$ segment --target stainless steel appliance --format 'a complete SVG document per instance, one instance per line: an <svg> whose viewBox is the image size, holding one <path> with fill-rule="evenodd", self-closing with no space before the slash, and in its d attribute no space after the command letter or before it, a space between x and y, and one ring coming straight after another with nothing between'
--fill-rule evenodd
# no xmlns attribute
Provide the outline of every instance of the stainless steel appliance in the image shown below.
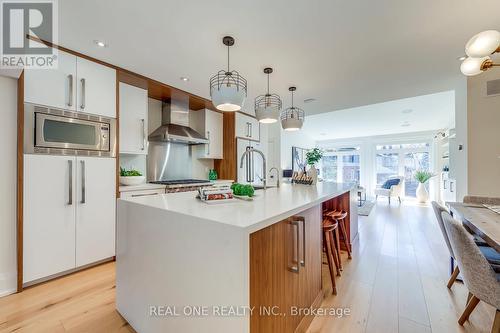
<svg viewBox="0 0 500 333"><path fill-rule="evenodd" d="M24 153L33 154L70 155L112 157L116 157L116 120L111 118L103 117L79 112L75 112L47 107L26 103L24 106L25 124L24 131Z"/></svg>
<svg viewBox="0 0 500 333"><path fill-rule="evenodd" d="M152 181L151 183L157 184L166 185L166 193L172 193L181 192L194 191L198 190L199 187L212 186L211 182L207 180L193 179L178 179L176 180Z"/></svg>
<svg viewBox="0 0 500 333"><path fill-rule="evenodd" d="M168 103L163 103L162 108L162 125L149 135L149 142L168 142L190 144L190 145L199 144L205 144L210 142L205 137L189 127L189 99L173 99Z"/></svg>
<svg viewBox="0 0 500 333"><path fill-rule="evenodd" d="M238 159L237 172L238 183L249 184L259 187L264 186L265 175L262 156L254 150L261 151L261 143L238 138L237 141L237 155ZM240 162L242 166L240 169ZM246 152L250 150L250 152Z"/></svg>

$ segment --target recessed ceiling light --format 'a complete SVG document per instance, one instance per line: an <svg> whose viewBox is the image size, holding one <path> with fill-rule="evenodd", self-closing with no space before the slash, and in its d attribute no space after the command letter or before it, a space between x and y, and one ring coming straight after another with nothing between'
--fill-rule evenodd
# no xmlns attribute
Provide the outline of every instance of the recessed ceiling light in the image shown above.
<svg viewBox="0 0 500 333"><path fill-rule="evenodd" d="M408 114L413 112L413 110L411 109L404 109L406 110L402 110L403 115L404 114Z"/></svg>
<svg viewBox="0 0 500 333"><path fill-rule="evenodd" d="M306 103L310 103L316 101L316 99L314 98L307 98L309 99L304 99L303 102Z"/></svg>
<svg viewBox="0 0 500 333"><path fill-rule="evenodd" d="M468 57L464 55L456 58L458 59L456 60L462 61L466 59Z"/></svg>
<svg viewBox="0 0 500 333"><path fill-rule="evenodd" d="M412 125L408 122L404 122L401 126L402 127L408 127Z"/></svg>
<svg viewBox="0 0 500 333"><path fill-rule="evenodd" d="M187 77L180 77L180 81L181 80L185 82L189 81L189 78Z"/></svg>
<svg viewBox="0 0 500 333"><path fill-rule="evenodd" d="M96 40L94 40L94 43L98 46L103 48L108 46L104 41Z"/></svg>
<svg viewBox="0 0 500 333"><path fill-rule="evenodd" d="M321 136L326 136L326 133L322 133L324 132L320 133Z"/></svg>

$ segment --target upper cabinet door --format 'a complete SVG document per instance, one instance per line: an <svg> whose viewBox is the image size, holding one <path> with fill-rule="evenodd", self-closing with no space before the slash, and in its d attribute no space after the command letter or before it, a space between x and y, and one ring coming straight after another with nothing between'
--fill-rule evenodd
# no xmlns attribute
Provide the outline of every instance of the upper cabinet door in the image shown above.
<svg viewBox="0 0 500 333"><path fill-rule="evenodd" d="M116 118L116 70L112 68L78 57L77 60L77 87L78 92L77 97L77 111L108 117Z"/></svg>
<svg viewBox="0 0 500 333"><path fill-rule="evenodd" d="M221 159L223 158L223 114L209 110L205 110L206 113L205 118L205 135L209 141L205 150L206 158Z"/></svg>
<svg viewBox="0 0 500 333"><path fill-rule="evenodd" d="M77 63L76 56L60 51L58 53L58 67L55 69L26 69L24 73L24 96L25 102L63 109L76 110L76 89L76 69Z"/></svg>
<svg viewBox="0 0 500 333"><path fill-rule="evenodd" d="M75 197L77 207L76 214L76 265L77 267L109 258L115 255L115 236L116 176L116 160L112 158L85 157L78 157L76 163L77 174L76 183L77 183Z"/></svg>
<svg viewBox="0 0 500 333"><path fill-rule="evenodd" d="M247 139L254 141L260 141L260 124L256 118L237 112L235 116L235 133L236 137Z"/></svg>
<svg viewBox="0 0 500 333"><path fill-rule="evenodd" d="M75 214L77 203L77 199L75 195L76 173L76 157L67 156L33 155L27 154L24 157L24 182L23 227L23 282L25 283L75 268Z"/></svg>
<svg viewBox="0 0 500 333"><path fill-rule="evenodd" d="M120 153L137 154L147 154L148 113L148 92L146 90L122 83L119 83L119 89L120 125L120 136L119 143Z"/></svg>

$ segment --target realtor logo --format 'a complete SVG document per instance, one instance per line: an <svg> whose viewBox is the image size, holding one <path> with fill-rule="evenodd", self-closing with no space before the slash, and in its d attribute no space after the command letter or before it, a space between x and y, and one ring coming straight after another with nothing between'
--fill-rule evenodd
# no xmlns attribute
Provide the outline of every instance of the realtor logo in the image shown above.
<svg viewBox="0 0 500 333"><path fill-rule="evenodd" d="M29 1L25 0L0 0L1 34L1 59L0 68L57 68L57 49L49 47L36 40L41 40L57 44L57 0L47 0L41 1L33 0Z"/></svg>

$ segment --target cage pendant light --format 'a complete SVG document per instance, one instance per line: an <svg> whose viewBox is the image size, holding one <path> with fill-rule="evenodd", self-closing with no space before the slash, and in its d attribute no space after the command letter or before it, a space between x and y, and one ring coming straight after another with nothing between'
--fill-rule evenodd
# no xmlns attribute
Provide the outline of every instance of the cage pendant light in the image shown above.
<svg viewBox="0 0 500 333"><path fill-rule="evenodd" d="M281 120L282 128L287 131L296 131L301 129L303 125L305 117L305 113L304 110L294 106L294 101L293 99L294 91L296 91L296 87L290 87L289 90L292 96L292 106L284 110L281 114Z"/></svg>
<svg viewBox="0 0 500 333"><path fill-rule="evenodd" d="M255 113L258 120L262 123L274 123L278 121L279 116L282 106L282 102L280 96L276 94L270 94L269 83L269 77L273 70L272 68L265 68L263 73L267 74L267 93L263 95L257 96L255 99Z"/></svg>
<svg viewBox="0 0 500 333"><path fill-rule="evenodd" d="M241 110L247 96L247 81L235 70L231 71L229 64L230 57L229 56L229 48L234 45L235 39L230 36L225 36L223 39L223 44L227 46L227 70L221 70L210 79L210 94L213 104L218 110L232 112Z"/></svg>

